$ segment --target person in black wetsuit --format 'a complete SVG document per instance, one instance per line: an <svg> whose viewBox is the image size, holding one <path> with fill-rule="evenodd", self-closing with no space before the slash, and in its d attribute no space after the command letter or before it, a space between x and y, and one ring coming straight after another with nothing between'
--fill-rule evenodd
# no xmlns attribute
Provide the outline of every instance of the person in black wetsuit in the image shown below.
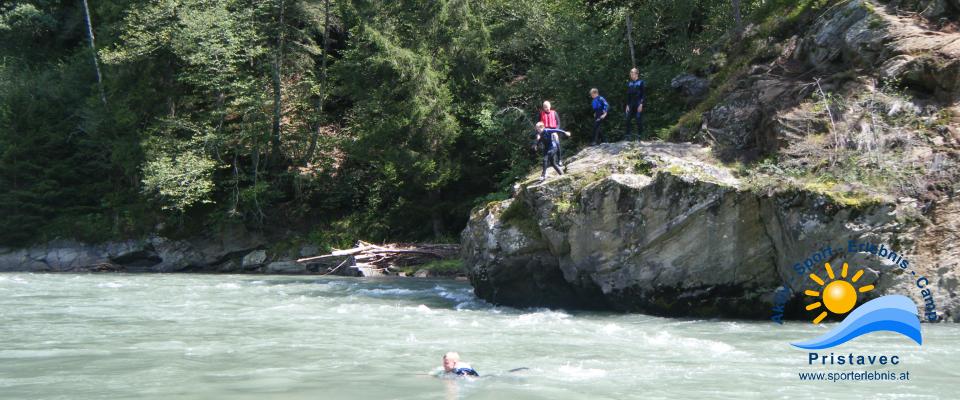
<svg viewBox="0 0 960 400"><path fill-rule="evenodd" d="M639 78L639 72L637 68L630 69L630 79L627 84L627 103L625 116L626 130L624 140L633 140L631 132L631 114L635 118L637 126L637 140L642 139L643 127L642 115L645 98L645 82Z"/></svg>
<svg viewBox="0 0 960 400"><path fill-rule="evenodd" d="M460 355L455 352L449 352L443 355L443 365L444 373L459 376L468 376L479 377L479 373L467 364L460 361Z"/></svg>
<svg viewBox="0 0 960 400"><path fill-rule="evenodd" d="M545 128L543 123L537 122L536 127L537 133L535 146L543 146L543 164L540 182L545 181L547 168L552 166L558 175L564 175L558 164L556 155L558 150L559 133L569 134L562 130Z"/></svg>

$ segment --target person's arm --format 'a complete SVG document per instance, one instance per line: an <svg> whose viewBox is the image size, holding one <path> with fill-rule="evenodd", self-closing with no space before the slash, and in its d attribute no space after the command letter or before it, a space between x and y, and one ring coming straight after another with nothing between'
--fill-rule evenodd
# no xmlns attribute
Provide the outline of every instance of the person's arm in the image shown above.
<svg viewBox="0 0 960 400"><path fill-rule="evenodd" d="M554 129L548 128L544 130L544 133L547 133L553 135L555 135L551 137L558 138L559 138L558 134L561 133L568 137L571 135L571 132L562 130L560 129Z"/></svg>
<svg viewBox="0 0 960 400"><path fill-rule="evenodd" d="M640 81L638 97L639 97L639 101L638 112L642 112L645 100L645 81Z"/></svg>
<svg viewBox="0 0 960 400"><path fill-rule="evenodd" d="M601 120L606 118L609 109L609 105L607 101L603 98L601 96L601 100L602 114L600 117Z"/></svg>
<svg viewBox="0 0 960 400"><path fill-rule="evenodd" d="M540 133L537 133L535 137L534 143L533 143L532 148L535 152L537 150L538 144L539 146L541 136Z"/></svg>

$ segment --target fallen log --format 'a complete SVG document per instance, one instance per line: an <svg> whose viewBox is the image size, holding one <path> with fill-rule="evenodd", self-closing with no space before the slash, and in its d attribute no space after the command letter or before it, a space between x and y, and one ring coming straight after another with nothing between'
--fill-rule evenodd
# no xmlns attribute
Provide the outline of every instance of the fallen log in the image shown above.
<svg viewBox="0 0 960 400"><path fill-rule="evenodd" d="M321 264L338 263L346 257L352 257L356 265L365 264L384 268L394 266L405 266L423 264L432 261L454 258L459 255L459 245L453 244L391 244L377 245L358 240L356 247L349 249L341 249L335 250L328 254L297 259L296 262L303 263Z"/></svg>

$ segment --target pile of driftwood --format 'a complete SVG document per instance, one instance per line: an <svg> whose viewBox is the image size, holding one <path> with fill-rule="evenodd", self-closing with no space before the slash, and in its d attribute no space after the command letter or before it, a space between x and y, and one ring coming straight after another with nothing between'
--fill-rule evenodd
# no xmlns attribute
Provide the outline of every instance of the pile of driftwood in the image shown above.
<svg viewBox="0 0 960 400"><path fill-rule="evenodd" d="M327 274L346 275L369 275L386 274L390 269L423 264L434 261L458 257L459 246L455 244L389 244L377 245L365 242L359 241L354 248L333 251L329 254L298 259L297 262L306 264L308 270Z"/></svg>

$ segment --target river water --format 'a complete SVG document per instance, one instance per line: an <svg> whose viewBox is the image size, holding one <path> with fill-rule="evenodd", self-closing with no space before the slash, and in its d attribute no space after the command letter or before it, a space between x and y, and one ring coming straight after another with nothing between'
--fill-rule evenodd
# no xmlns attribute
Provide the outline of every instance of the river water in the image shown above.
<svg viewBox="0 0 960 400"><path fill-rule="evenodd" d="M960 327L952 324L923 325L924 344L920 346L896 334L875 333L821 353L899 356L901 364L880 366L808 366L808 353L788 344L824 333L826 328L800 320L779 326L771 322L670 319L643 315L494 307L475 298L467 283L445 280L254 276L246 275L0 274L0 398L7 399L468 399L514 399L895 398L927 399L957 398L960 384ZM851 372L856 371L909 372L909 381L800 381L799 372ZM478 379L442 379L430 376L447 350L456 350L484 376Z"/></svg>

